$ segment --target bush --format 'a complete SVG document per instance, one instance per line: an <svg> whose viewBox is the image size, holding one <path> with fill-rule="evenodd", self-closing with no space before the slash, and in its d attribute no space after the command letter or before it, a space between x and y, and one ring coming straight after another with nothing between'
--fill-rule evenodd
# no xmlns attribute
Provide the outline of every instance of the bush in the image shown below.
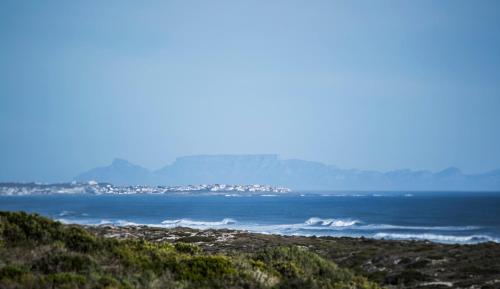
<svg viewBox="0 0 500 289"><path fill-rule="evenodd" d="M71 227L64 231L63 236L63 240L66 245L68 249L76 251L85 253L98 250L99 249L99 245L95 237L90 234L82 228L75 227Z"/></svg>
<svg viewBox="0 0 500 289"><path fill-rule="evenodd" d="M67 253L63 254L54 254L48 255L38 260L36 260L32 268L34 270L41 272L45 274L61 272L91 273L97 270L97 266L94 260L90 257L86 255Z"/></svg>
<svg viewBox="0 0 500 289"><path fill-rule="evenodd" d="M0 280L8 279L12 279L13 280L17 279L24 274L25 274L29 271L26 268L14 265L9 265L0 269Z"/></svg>
<svg viewBox="0 0 500 289"><path fill-rule="evenodd" d="M311 252L297 247L282 247L245 255L234 252L232 256L212 255L203 252L197 245L181 242L172 245L168 243L155 243L138 239L117 240L94 236L82 227L64 225L33 214L0 212L0 241L4 242L0 248L1 264L8 264L0 268L0 288L28 288L32 289L53 288L73 289L78 288L92 289L103 288L111 289L152 288L325 288L376 288L373 284L347 270L343 269Z"/></svg>
<svg viewBox="0 0 500 289"><path fill-rule="evenodd" d="M184 253L192 255L195 255L201 253L201 251L202 251L200 247L193 244L179 242L175 244L175 250L176 248L177 252Z"/></svg>
<svg viewBox="0 0 500 289"><path fill-rule="evenodd" d="M46 244L58 238L60 233L62 232L62 224L50 220L35 214L27 214L23 212L8 213L4 212L0 212L0 221L3 225L2 234L5 241L11 244L20 245L37 245Z"/></svg>
<svg viewBox="0 0 500 289"><path fill-rule="evenodd" d="M179 261L174 268L174 273L179 279L183 280L196 281L194 282L206 281L210 279L222 279L227 276L236 272L229 259L223 256L199 256Z"/></svg>
<svg viewBox="0 0 500 289"><path fill-rule="evenodd" d="M72 273L68 273L64 272L65 273L60 273L52 274L48 275L42 279L42 284L46 285L46 288L52 288L71 289L75 289L83 287L86 283L86 279L84 276Z"/></svg>
<svg viewBox="0 0 500 289"><path fill-rule="evenodd" d="M280 288L378 288L373 284L369 282L364 278L357 277L351 272L345 269L341 269L335 264L320 257L316 254L308 251L299 247L282 247L266 250L257 255L256 261L260 261L273 269L281 278ZM263 265L259 264L260 268Z"/></svg>

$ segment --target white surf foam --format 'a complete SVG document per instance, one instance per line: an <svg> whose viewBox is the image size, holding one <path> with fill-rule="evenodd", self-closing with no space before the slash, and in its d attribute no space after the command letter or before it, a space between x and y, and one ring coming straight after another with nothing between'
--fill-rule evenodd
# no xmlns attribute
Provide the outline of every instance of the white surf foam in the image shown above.
<svg viewBox="0 0 500 289"><path fill-rule="evenodd" d="M64 224L69 224L88 225L98 225L96 226L103 225L114 224L117 223L110 220L102 219L102 220L82 219L73 219L63 218L59 218L55 220L58 221Z"/></svg>
<svg viewBox="0 0 500 289"><path fill-rule="evenodd" d="M482 228L478 226L408 226L402 225L380 224L368 224L366 225L358 226L357 229L364 230L392 230L390 229L397 230L413 230L434 231L464 231L477 230Z"/></svg>
<svg viewBox="0 0 500 289"><path fill-rule="evenodd" d="M357 224L362 223L361 222L357 220L343 219L332 219L334 218L324 219L316 217L312 217L305 221L305 225L312 226L317 226L340 227L346 227L353 226Z"/></svg>
<svg viewBox="0 0 500 289"><path fill-rule="evenodd" d="M76 212L71 211L67 211L65 210L61 212L57 215L60 216L67 216L72 215Z"/></svg>
<svg viewBox="0 0 500 289"><path fill-rule="evenodd" d="M223 220L219 221L199 221L188 219L165 220L160 223L165 227L192 227L196 228L201 227L218 227L232 224L236 224L237 222L236 220L229 218L224 218Z"/></svg>
<svg viewBox="0 0 500 289"><path fill-rule="evenodd" d="M344 236L359 237L363 236L379 239L410 240L428 240L441 243L476 243L492 241L499 242L499 240L487 235L476 234L462 235L447 234L444 232L473 230L481 228L474 226L404 226L385 224L365 224L359 220L335 218L326 218L312 217L301 223L281 224L274 224L239 222L231 218L227 218L217 221L194 220L192 219L168 219L161 222L153 224L132 222L125 220L110 220L104 219L100 220L90 219L66 219L62 218L58 220L64 223L69 223L85 225L144 226L167 228L184 227L188 227L198 229L220 229L225 228L229 229L242 230L259 233L286 235L317 236ZM404 231L402 232L386 232L391 229ZM423 233L416 233L417 229L425 232ZM406 230L410 232L403 232Z"/></svg>
<svg viewBox="0 0 500 289"><path fill-rule="evenodd" d="M423 233L425 234L410 234L388 233L377 233L372 237L379 239L407 240L426 240L444 243L470 243L487 242L491 241L494 242L498 242L498 240L489 236L485 235L476 235L462 236L446 235Z"/></svg>
<svg viewBox="0 0 500 289"><path fill-rule="evenodd" d="M434 231L467 231L480 229L482 227L474 226L413 226L382 224L365 224L359 220L344 218L326 218L312 217L302 223L278 224L240 223L231 218L225 218L219 221L210 221L186 219L179 219L165 220L158 224L144 223L138 223L125 220L115 220L113 221L105 219L100 220L88 219L76 219L60 218L57 220L64 223L68 223L88 225L100 225L137 226L142 225L167 228L174 227L182 227L204 228L219 227L257 230L261 227L275 232L282 231L302 230L307 231L315 230L320 231L326 231L330 230L339 231L345 230L358 231L397 230L411 230Z"/></svg>

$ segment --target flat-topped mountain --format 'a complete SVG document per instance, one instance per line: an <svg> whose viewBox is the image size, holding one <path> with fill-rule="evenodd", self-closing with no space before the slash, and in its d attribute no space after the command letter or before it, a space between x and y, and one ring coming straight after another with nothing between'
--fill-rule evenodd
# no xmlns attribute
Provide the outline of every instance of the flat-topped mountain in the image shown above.
<svg viewBox="0 0 500 289"><path fill-rule="evenodd" d="M491 171L481 174L465 174L456 168L449 168L439 172L404 170L397 170L385 172L351 169L340 169L335 166L317 162L294 159L281 159L278 155L270 154L263 155L203 155L187 156L178 158L172 163L154 172L121 159L115 159L111 165L92 169L77 176L75 181L88 181L92 180L122 185L146 184L151 185L187 185L192 184L215 183L249 184L254 183L288 187L295 190L427 190L484 190L489 191L500 190L500 170Z"/></svg>

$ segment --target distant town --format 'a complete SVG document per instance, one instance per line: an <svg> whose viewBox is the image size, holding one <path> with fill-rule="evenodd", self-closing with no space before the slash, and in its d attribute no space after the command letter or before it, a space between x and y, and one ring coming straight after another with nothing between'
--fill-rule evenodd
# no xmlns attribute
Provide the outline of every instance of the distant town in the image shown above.
<svg viewBox="0 0 500 289"><path fill-rule="evenodd" d="M119 186L107 183L99 183L95 181L89 181L84 183L78 182L51 184L35 183L0 183L0 195L7 196L40 195L69 194L113 195L153 194L187 194L191 193L210 194L228 194L233 195L244 194L279 193L287 193L292 191L288 188L257 184L245 185L211 184L177 186L147 186L141 185Z"/></svg>

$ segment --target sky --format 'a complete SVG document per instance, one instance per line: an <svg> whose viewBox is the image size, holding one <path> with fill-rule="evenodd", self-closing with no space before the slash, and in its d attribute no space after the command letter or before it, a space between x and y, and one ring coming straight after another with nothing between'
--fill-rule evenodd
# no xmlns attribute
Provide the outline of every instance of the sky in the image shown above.
<svg viewBox="0 0 500 289"><path fill-rule="evenodd" d="M65 181L88 169L108 164L117 156L151 169L159 169L179 156L198 154L243 154L277 153L284 159L295 158L318 161L344 168L371 169L385 171L404 168L437 171L454 165L469 174L500 168L500 0L464 1L457 0L423 1L329 1L264 0L260 1L125 1L32 1L2 0L0 4L0 181Z"/></svg>

